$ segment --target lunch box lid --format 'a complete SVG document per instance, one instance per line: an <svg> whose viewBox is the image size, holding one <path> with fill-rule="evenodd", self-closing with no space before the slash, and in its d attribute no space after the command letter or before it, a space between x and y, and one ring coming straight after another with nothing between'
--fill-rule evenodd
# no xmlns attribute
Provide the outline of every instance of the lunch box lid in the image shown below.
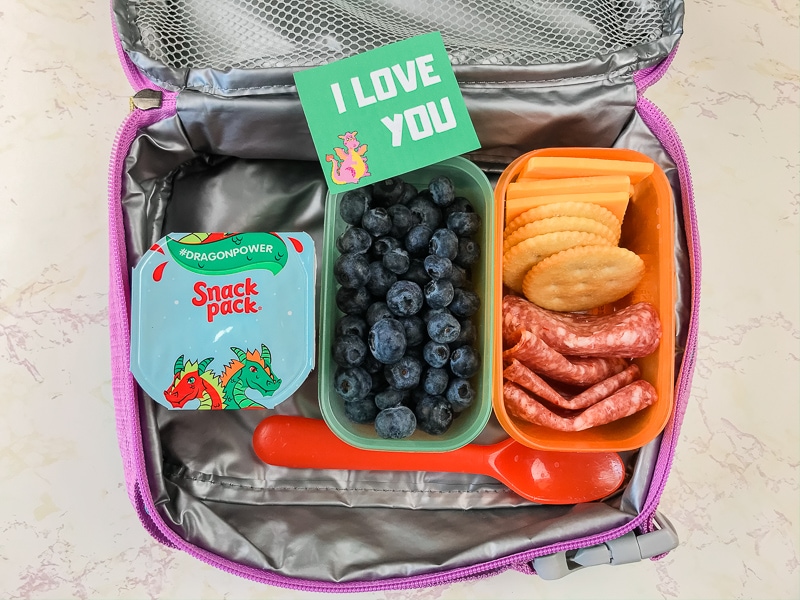
<svg viewBox="0 0 800 600"><path fill-rule="evenodd" d="M113 12L120 41L128 57L151 82L167 90L193 90L222 97L294 93L294 72L328 63L427 32L440 31L458 81L465 84L570 81L586 78L602 78L619 74L627 77L664 59L677 44L682 33L684 6L681 0L614 3L578 0L555 3L509 3L504 0L445 0L398 2L381 1L309 2L294 4L245 0L236 3L201 0L180 3L113 0Z"/></svg>

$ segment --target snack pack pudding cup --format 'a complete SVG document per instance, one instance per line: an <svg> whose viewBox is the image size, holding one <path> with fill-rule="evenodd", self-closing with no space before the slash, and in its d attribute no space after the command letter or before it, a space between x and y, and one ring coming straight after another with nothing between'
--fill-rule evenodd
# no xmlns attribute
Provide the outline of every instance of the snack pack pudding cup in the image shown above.
<svg viewBox="0 0 800 600"><path fill-rule="evenodd" d="M243 233L171 233L152 246L135 267L132 275L131 342L131 371L142 389L154 400L169 410L271 409L290 397L305 380L314 365L314 299L315 257L313 239L304 232L259 232Z"/></svg>

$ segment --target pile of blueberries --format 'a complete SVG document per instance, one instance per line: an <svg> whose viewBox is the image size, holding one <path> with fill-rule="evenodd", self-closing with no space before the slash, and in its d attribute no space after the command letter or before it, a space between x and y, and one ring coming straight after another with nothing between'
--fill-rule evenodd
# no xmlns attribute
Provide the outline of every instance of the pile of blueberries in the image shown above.
<svg viewBox="0 0 800 600"><path fill-rule="evenodd" d="M455 416L470 406L476 395L471 380L480 369L481 357L475 347L476 331L473 319L480 307L480 299L472 285L472 269L482 253L476 240L482 221L467 198L456 196L452 180L438 175L422 190L398 177L344 193L338 211L347 228L335 241L340 254L333 267L337 283L336 304L343 314L336 323L331 356L338 366L334 375L334 389L344 402L345 415L354 423L373 423L378 437L398 440L412 435L416 429L438 436L448 430Z"/></svg>

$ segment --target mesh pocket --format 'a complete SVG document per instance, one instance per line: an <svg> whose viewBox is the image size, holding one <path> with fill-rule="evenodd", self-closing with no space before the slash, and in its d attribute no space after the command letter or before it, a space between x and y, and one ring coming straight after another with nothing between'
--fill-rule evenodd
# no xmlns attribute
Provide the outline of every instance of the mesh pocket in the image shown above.
<svg viewBox="0 0 800 600"><path fill-rule="evenodd" d="M440 30L453 65L505 65L518 66L579 61L661 38L667 11L660 0L556 0L519 2L511 0L391 0L379 2L367 0L142 0L136 4L136 21L144 47L151 57L173 68L301 68L319 65L422 33Z"/></svg>

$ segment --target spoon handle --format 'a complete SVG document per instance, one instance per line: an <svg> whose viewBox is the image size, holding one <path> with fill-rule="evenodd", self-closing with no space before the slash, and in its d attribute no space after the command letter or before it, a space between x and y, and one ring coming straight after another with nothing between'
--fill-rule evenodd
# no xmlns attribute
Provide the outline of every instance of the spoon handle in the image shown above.
<svg viewBox="0 0 800 600"><path fill-rule="evenodd" d="M445 452L395 452L360 449L352 446L339 439L322 420L278 415L265 418L256 428L253 438L254 449L259 458L268 464L293 468L414 471L459 472L470 472L478 474L491 474L486 471L486 456L491 447L468 445L456 450ZM461 465L467 465L469 470L465 470Z"/></svg>

